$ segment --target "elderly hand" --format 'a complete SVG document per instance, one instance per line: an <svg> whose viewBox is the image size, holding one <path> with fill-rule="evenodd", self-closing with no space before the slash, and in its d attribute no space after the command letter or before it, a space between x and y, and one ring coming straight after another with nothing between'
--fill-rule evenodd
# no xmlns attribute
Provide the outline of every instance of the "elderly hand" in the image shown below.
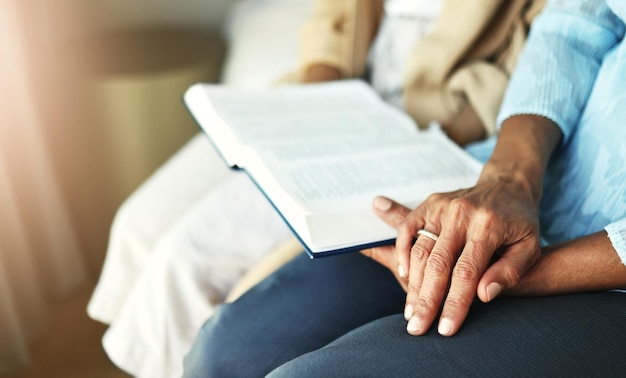
<svg viewBox="0 0 626 378"><path fill-rule="evenodd" d="M538 207L542 190L542 180L549 157L558 144L562 136L558 126L546 118L530 115L519 115L507 119L502 126L494 152L484 167L476 186L450 193L434 194L413 211L385 197L375 197L374 207L377 214L390 225L398 229L395 248L377 249L367 253L397 273L401 283L406 282L407 297L404 314L408 321L407 330L410 334L421 335L428 331L440 311L438 333L447 336L454 335L460 328L476 295L484 302L491 301L503 291L517 285L523 275L540 258ZM395 258L390 256L395 250Z"/></svg>
<svg viewBox="0 0 626 378"><path fill-rule="evenodd" d="M484 302L492 301L502 290L516 285L524 272L532 266L540 255L538 220L532 195L527 194L523 187L514 183L495 179L481 181L475 187L450 193L433 195L417 208L406 216L398 231L396 250L400 271L408 271L408 285L405 316L409 322L407 326L408 333L420 336L429 329L443 305L438 328L439 333L447 336L455 334L463 322L476 295ZM385 211L377 210L380 216L386 219L390 212L398 211L397 204L391 202L391 206ZM434 240L426 234L418 235L420 229L439 236Z"/></svg>

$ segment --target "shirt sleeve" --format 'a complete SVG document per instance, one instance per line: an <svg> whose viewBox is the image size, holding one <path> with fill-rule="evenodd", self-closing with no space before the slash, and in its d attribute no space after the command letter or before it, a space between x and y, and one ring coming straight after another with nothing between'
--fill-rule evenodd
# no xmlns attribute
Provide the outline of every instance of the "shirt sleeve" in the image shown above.
<svg viewBox="0 0 626 378"><path fill-rule="evenodd" d="M626 265L626 218L612 223L605 227L605 231L607 232L613 246L616 251L621 259L623 264Z"/></svg>
<svg viewBox="0 0 626 378"><path fill-rule="evenodd" d="M532 24L529 37L506 92L497 121L498 125L511 116L522 114L531 114L547 117L556 123L561 129L564 135L564 141L568 140L577 124L589 96L604 55L609 51L623 38L624 25L603 0L576 1L570 0L555 0L550 2Z"/></svg>

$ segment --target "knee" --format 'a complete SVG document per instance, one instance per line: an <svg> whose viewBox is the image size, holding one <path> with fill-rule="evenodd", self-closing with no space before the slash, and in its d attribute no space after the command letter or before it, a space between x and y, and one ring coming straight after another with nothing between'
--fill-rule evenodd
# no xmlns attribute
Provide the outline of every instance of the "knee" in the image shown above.
<svg viewBox="0 0 626 378"><path fill-rule="evenodd" d="M299 349L309 350L306 346L302 347L303 341L293 332L294 325L288 320L275 321L276 315L281 313L273 299L265 295L267 287L273 284L265 283L257 286L233 303L220 305L214 314L203 326L197 335L193 346L184 361L185 377L253 377L264 376L281 364L300 354ZM279 284L270 280L275 285Z"/></svg>
<svg viewBox="0 0 626 378"><path fill-rule="evenodd" d="M224 366L220 362L220 358L216 355L214 345L212 345L213 335L213 330L219 325L217 319L221 316L218 316L219 311L205 323L197 335L193 345L190 351L185 357L183 362L184 370L183 377L188 378L216 376L223 376L218 373L223 370Z"/></svg>
<svg viewBox="0 0 626 378"><path fill-rule="evenodd" d="M233 319L230 309L230 305L222 305L217 310L215 314L206 322L198 333L191 349L184 359L184 378L207 377L236 377L253 376L246 370L255 364L246 355L251 356L245 347L249 344L245 335L238 332L238 327Z"/></svg>

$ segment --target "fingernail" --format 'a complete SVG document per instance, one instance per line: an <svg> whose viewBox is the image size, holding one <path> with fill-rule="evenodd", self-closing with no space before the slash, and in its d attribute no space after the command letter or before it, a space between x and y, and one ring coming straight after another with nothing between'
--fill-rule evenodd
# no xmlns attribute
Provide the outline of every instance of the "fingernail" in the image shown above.
<svg viewBox="0 0 626 378"><path fill-rule="evenodd" d="M416 317L415 316L410 318L407 325L407 331L410 333L419 333L421 330L421 324L420 320Z"/></svg>
<svg viewBox="0 0 626 378"><path fill-rule="evenodd" d="M375 197L373 204L375 208L381 211L386 211L390 209L392 205L392 202L388 199L384 197Z"/></svg>
<svg viewBox="0 0 626 378"><path fill-rule="evenodd" d="M440 335L447 336L451 334L452 328L452 322L450 319L446 318L442 318L439 323L438 328L438 332Z"/></svg>
<svg viewBox="0 0 626 378"><path fill-rule="evenodd" d="M488 303L490 301L499 295L502 289L501 285L495 282L494 282L490 284L489 284L486 289L487 293L487 299Z"/></svg>
<svg viewBox="0 0 626 378"><path fill-rule="evenodd" d="M403 266L399 264L398 267L398 275L402 278L404 278L406 276L406 272Z"/></svg>
<svg viewBox="0 0 626 378"><path fill-rule="evenodd" d="M404 312L404 316L405 320L409 320L413 314L413 306L409 304L405 306Z"/></svg>

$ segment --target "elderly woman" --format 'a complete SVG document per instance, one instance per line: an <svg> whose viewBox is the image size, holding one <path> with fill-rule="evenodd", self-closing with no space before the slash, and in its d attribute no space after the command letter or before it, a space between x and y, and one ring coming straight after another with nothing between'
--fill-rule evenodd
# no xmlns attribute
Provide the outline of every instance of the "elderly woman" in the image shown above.
<svg viewBox="0 0 626 378"><path fill-rule="evenodd" d="M381 196L374 200L375 212L399 230L395 247L364 251L382 266L358 253L311 262L298 257L233 303L222 307L205 325L186 361L186 376L261 376L269 373L273 377L366 376L566 376L619 376L626 372L626 326L626 295L613 289L626 288L626 102L626 50L625 35L626 3L616 0L552 1L534 23L525 50L512 78L498 118L500 129L494 149L492 141L473 146L469 150L481 156L492 149L476 187L432 196L413 211Z"/></svg>

